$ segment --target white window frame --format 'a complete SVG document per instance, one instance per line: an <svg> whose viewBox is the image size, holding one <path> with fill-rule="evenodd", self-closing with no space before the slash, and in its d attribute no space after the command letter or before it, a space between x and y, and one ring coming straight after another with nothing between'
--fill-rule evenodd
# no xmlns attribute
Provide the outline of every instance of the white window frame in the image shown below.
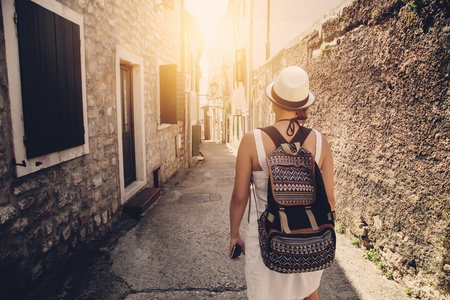
<svg viewBox="0 0 450 300"><path fill-rule="evenodd" d="M27 159L26 154L26 150L23 139L24 137L24 130L21 87L17 28L14 21L15 17L15 9L14 1L1 1L3 15L4 33L6 53L7 72L12 124L12 131L14 152L16 163L16 174L18 178L38 171L84 155L89 153L88 126L86 95L85 52L84 35L84 16L54 0L30 0L33 2L58 15L80 26L80 43L82 86L83 118L84 126L84 137L85 143L79 146L34 158Z"/></svg>

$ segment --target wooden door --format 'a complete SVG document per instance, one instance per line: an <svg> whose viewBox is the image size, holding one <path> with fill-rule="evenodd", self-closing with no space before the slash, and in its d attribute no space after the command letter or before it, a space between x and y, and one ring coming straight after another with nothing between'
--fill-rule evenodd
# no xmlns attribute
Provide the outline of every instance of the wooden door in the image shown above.
<svg viewBox="0 0 450 300"><path fill-rule="evenodd" d="M121 87L122 122L122 133L123 155L124 177L125 187L136 180L135 150L134 133L133 106L132 73L132 67L121 65L120 81Z"/></svg>

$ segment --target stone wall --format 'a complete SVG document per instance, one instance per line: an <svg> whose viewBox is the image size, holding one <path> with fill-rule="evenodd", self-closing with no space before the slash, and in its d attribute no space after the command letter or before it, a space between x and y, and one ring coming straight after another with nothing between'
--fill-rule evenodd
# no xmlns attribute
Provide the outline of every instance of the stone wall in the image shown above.
<svg viewBox="0 0 450 300"><path fill-rule="evenodd" d="M4 22L0 22L0 241L0 277L2 296L15 294L18 298L29 283L44 274L61 266L77 247L83 246L106 234L121 216L121 199L119 181L116 92L116 52L119 47L143 59L144 63L145 144L148 186L153 187L153 170L160 168L162 182L167 181L178 169L187 166L185 146L183 142L185 132L183 124L158 126L158 71L157 60L180 65L181 47L180 43L181 13L180 1L174 1L173 7L155 7L155 1L60 0L61 4L84 16L86 88L90 153L83 156L17 179L15 173L7 69L5 58ZM180 147L176 147L176 140L182 135Z"/></svg>
<svg viewBox="0 0 450 300"><path fill-rule="evenodd" d="M448 299L450 280L450 260L449 249L450 227L449 164L450 145L449 94L450 32L449 5L447 1L360 1L354 2L342 10L334 12L328 20L309 30L291 47L282 51L254 73L255 127L266 126L268 120L273 120L269 103L264 95L264 86L276 77L280 70L289 65L299 65L309 73L312 91L317 95L317 101L309 111L309 119L306 125L316 128L326 136L333 151L335 171L335 188L338 219L344 224L346 232L358 238L363 248L376 250L385 264L384 272L393 272L393 278L412 290L412 295L423 298Z"/></svg>
<svg viewBox="0 0 450 300"><path fill-rule="evenodd" d="M157 121L159 113L158 109L159 93L158 78L159 74L158 61L168 64L176 64L181 72L181 24L180 1L174 1L173 9L163 6L157 6L156 1L144 1L129 0L125 1L116 1L114 18L117 42L117 46L144 59L145 135L147 163L147 178L152 179L154 169L161 168L162 182L167 181L179 169L186 166L188 159L184 156L186 152L184 142L178 154L175 139L181 133L183 140L185 132L183 124L164 126L159 126Z"/></svg>

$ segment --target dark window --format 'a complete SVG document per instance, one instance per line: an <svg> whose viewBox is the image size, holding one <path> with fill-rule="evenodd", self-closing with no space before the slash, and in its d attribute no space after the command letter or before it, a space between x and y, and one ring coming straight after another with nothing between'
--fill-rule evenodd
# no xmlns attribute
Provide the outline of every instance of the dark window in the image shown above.
<svg viewBox="0 0 450 300"><path fill-rule="evenodd" d="M168 65L160 65L160 120L161 124L175 124L179 121L184 121L184 78L178 73L176 64L172 64Z"/></svg>
<svg viewBox="0 0 450 300"><path fill-rule="evenodd" d="M16 4L21 82L22 86L22 100L25 135L24 139L27 155L27 159L64 150L84 144L84 125L83 120L80 42L80 26L30 1L24 0L16 0Z"/></svg>

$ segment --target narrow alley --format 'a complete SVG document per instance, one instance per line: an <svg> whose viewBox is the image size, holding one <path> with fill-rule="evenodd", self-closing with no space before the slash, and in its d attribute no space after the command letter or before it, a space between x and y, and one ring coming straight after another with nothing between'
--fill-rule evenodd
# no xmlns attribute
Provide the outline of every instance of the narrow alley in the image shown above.
<svg viewBox="0 0 450 300"><path fill-rule="evenodd" d="M98 245L97 257L93 259L94 255L85 255L87 260L77 267L75 262L66 274L58 276L59 283L47 281L29 293L28 299L124 299L129 300L152 299L246 299L246 288L244 272L245 258L239 262L232 263L227 256L228 242L228 207L234 180L235 151L223 144L207 141L200 146L205 160L190 170L182 170L171 180L164 187L158 202L138 221L128 221L129 228L124 227L116 231L116 235L103 244ZM363 251L351 245L350 239L344 235L338 234L337 260L333 266L325 271L319 293L320 299L408 299L402 287L393 281L389 281L379 272L374 264L363 258Z"/></svg>

